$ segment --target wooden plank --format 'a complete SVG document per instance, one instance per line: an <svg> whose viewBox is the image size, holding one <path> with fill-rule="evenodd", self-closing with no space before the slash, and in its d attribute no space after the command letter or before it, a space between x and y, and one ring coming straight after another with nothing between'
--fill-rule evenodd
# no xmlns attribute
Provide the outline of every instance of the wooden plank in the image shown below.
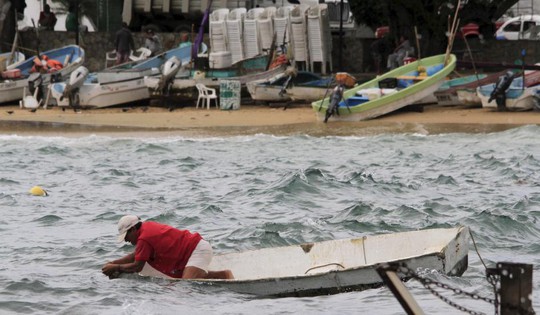
<svg viewBox="0 0 540 315"><path fill-rule="evenodd" d="M429 77L427 76L409 76L403 75L405 76L400 76L396 77L396 79L411 80L413 80L420 81L425 79Z"/></svg>

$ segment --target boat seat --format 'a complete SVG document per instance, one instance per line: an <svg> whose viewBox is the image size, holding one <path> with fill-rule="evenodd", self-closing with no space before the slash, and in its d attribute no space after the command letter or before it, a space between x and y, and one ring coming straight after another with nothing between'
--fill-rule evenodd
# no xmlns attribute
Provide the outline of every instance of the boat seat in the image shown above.
<svg viewBox="0 0 540 315"><path fill-rule="evenodd" d="M219 106L217 100L217 96L216 89L207 87L203 84L202 83L198 83L197 82L196 87L198 90L199 94L196 106L197 109L202 100L202 107L203 109L206 103L207 109L210 109L210 104L213 99L215 102L216 107L219 108Z"/></svg>
<svg viewBox="0 0 540 315"><path fill-rule="evenodd" d="M406 80L411 80L420 81L425 79L429 77L425 76L410 76L405 75L401 76L398 76L397 79Z"/></svg>

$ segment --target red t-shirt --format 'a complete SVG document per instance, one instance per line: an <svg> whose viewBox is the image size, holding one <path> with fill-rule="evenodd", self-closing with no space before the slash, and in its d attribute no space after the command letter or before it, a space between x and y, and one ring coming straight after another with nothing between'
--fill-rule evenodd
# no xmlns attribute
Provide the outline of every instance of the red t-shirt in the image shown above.
<svg viewBox="0 0 540 315"><path fill-rule="evenodd" d="M167 225L148 221L142 223L137 240L135 252L135 261L146 261L153 267L159 271L171 277L177 278L181 278L183 270L196 246L202 238L198 233L192 233L187 230L180 230Z"/></svg>

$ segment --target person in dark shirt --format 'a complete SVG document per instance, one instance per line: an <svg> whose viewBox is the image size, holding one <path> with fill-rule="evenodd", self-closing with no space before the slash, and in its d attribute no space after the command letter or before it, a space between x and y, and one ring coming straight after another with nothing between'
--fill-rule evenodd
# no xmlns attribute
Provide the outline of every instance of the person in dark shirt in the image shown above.
<svg viewBox="0 0 540 315"><path fill-rule="evenodd" d="M54 30L55 25L57 21L57 19L55 15L51 10L49 5L47 4L46 4L43 11L41 13L40 11L39 24L40 26L47 30Z"/></svg>
<svg viewBox="0 0 540 315"><path fill-rule="evenodd" d="M121 29L116 33L115 45L116 55L116 65L124 63L128 61L129 59L130 52L135 49L134 41L131 32L128 27L128 25L124 22Z"/></svg>
<svg viewBox="0 0 540 315"><path fill-rule="evenodd" d="M71 4L68 9L68 14L65 21L65 26L67 31L69 31L73 32L77 31L77 24L78 22L76 16L76 11L75 13L76 8L75 5Z"/></svg>

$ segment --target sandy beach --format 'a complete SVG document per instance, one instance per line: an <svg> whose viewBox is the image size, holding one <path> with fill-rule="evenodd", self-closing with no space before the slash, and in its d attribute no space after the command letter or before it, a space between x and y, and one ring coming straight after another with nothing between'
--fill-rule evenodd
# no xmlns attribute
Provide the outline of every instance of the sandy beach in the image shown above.
<svg viewBox="0 0 540 315"><path fill-rule="evenodd" d="M409 110L400 111L373 120L358 122L330 122L326 124L318 121L310 105L298 104L287 108L258 105L243 105L239 110L199 109L192 107L179 108L172 111L162 107L125 107L83 110L78 113L68 109L64 111L56 107L38 110L34 112L14 106L3 106L0 111L0 134L78 135L91 133L126 134L148 134L152 135L183 134L191 136L230 136L262 133L279 135L302 134L315 136L334 135L365 135L381 133L393 133L410 132L427 133L462 132L482 132L499 131L524 125L540 124L540 112L533 111L521 112L497 112L490 109L458 107L460 106L445 107L437 105L426 105L422 112Z"/></svg>

